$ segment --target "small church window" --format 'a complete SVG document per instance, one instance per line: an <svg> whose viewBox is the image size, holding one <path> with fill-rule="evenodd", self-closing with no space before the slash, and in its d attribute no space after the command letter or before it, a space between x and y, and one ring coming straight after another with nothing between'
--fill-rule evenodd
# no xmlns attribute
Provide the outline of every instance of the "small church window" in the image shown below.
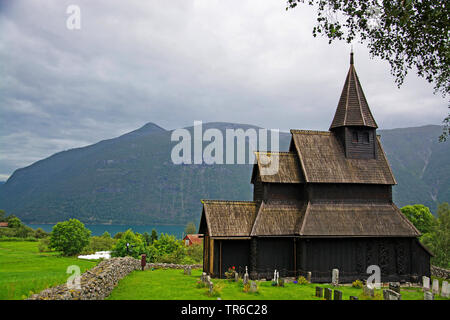
<svg viewBox="0 0 450 320"><path fill-rule="evenodd" d="M354 143L358 143L358 134L355 130L352 135L352 142Z"/></svg>
<svg viewBox="0 0 450 320"><path fill-rule="evenodd" d="M369 136L369 133L368 132L364 132L363 135L363 141L366 145L367 144L370 142Z"/></svg>

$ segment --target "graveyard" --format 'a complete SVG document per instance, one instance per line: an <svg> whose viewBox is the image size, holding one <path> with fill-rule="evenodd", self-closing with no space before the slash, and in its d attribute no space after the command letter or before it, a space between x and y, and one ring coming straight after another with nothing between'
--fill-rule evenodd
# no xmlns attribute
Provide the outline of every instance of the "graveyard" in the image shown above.
<svg viewBox="0 0 450 320"><path fill-rule="evenodd" d="M331 284L320 284L308 283L304 284L296 283L287 279L282 286L274 286L271 280L265 281L248 281L255 284L258 290L254 292L250 289L246 293L242 278L237 281L225 279L210 279L213 285L212 294L208 285L202 285L202 269L193 269L190 275L181 270L171 269L151 269L143 271L135 271L123 278L112 292L108 299L113 300L213 300L219 299L224 300L326 300L326 292L331 292L330 300L334 300L340 297L343 300L351 300L351 297L355 297L359 300L384 300L383 291L389 289L388 286L373 290L373 297L365 293L363 288L356 288L348 284L339 284L335 287ZM401 294L401 300L424 300L424 293L422 287L418 285L409 287L402 286L400 290ZM450 300L436 293L433 300ZM317 287L322 288L322 293L320 297L316 296ZM442 285L442 279L432 278L439 282L439 289Z"/></svg>

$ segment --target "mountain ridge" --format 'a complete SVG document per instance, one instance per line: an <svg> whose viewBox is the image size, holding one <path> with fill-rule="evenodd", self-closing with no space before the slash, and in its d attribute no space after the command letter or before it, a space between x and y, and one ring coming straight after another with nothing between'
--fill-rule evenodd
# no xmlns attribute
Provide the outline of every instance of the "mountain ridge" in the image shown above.
<svg viewBox="0 0 450 320"><path fill-rule="evenodd" d="M175 165L170 160L171 149L177 142L170 141L172 130L167 130L150 122L139 128L115 138L100 141L91 145L59 152L23 168L17 169L0 189L0 208L16 215L28 223L56 222L74 217L86 223L143 224L183 224L189 221L198 221L201 211L200 199L252 200L252 187L250 179L252 165L209 165L205 164ZM394 201L400 206L407 204L422 203L429 206L435 211L437 202L450 200L450 166L444 161L450 156L448 148L436 141L442 130L441 126L429 125L418 127L379 130L385 151L398 183L393 189ZM202 123L203 130L214 127L223 132L227 129L260 129L254 125L223 122ZM280 131L280 151L288 151L291 134ZM185 127L192 132L193 127Z"/></svg>

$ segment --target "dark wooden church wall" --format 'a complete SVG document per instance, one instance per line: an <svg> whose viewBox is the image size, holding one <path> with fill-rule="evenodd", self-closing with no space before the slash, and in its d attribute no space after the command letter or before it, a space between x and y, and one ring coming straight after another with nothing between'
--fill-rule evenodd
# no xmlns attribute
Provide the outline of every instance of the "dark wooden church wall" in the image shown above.
<svg viewBox="0 0 450 320"><path fill-rule="evenodd" d="M373 203L392 202L391 186L389 185L352 184L346 184L344 189L341 184L331 184L323 183L321 184L309 184L307 188L309 199L313 201L333 201L358 202L369 202Z"/></svg>
<svg viewBox="0 0 450 320"><path fill-rule="evenodd" d="M345 128L345 138L346 154L348 158L363 159L371 159L376 158L376 150L375 146L376 132L374 129L370 129L356 127L351 129L349 128ZM353 137L353 133L356 133L358 138L357 142L354 142ZM366 133L370 137L368 142L365 141L364 136Z"/></svg>
<svg viewBox="0 0 450 320"><path fill-rule="evenodd" d="M221 261L222 263L221 278L225 277L225 273L230 267L234 266L241 275L245 272L245 268L247 265L250 273L250 240L220 240L222 244L221 245L222 257ZM218 254L217 259L217 266L214 273L217 275L219 274L219 262L220 260L219 255L220 245L216 245Z"/></svg>
<svg viewBox="0 0 450 320"><path fill-rule="evenodd" d="M411 281L411 275L415 274L418 276L427 275L427 265L426 267L427 256L424 250L412 244L411 238L347 238L333 239L314 239L300 240L306 242L306 263L301 269L306 272L311 270L313 282L331 282L331 270L335 268L339 269L341 282L351 282L357 279L367 279L370 275L366 273L367 267L371 265L378 265L381 270L381 282L406 280L404 281Z"/></svg>
<svg viewBox="0 0 450 320"><path fill-rule="evenodd" d="M264 196L264 200L272 199L273 200L304 200L306 197L304 184L299 184L267 183L263 185L265 189Z"/></svg>
<svg viewBox="0 0 450 320"><path fill-rule="evenodd" d="M411 252L414 258L411 262L411 273L419 276L419 280L421 281L421 276L425 275L426 276L430 277L431 272L430 259L428 252L418 243L420 241L417 239L412 239L410 242Z"/></svg>
<svg viewBox="0 0 450 320"><path fill-rule="evenodd" d="M295 265L294 262L295 257L294 244L294 238L258 238L257 247L257 269L258 277L261 278L272 279L275 268L280 274L280 276L294 276Z"/></svg>
<svg viewBox="0 0 450 320"><path fill-rule="evenodd" d="M257 175L257 177L254 182L253 185L254 185L253 200L263 200L264 194L264 189L263 184L261 180L259 175Z"/></svg>

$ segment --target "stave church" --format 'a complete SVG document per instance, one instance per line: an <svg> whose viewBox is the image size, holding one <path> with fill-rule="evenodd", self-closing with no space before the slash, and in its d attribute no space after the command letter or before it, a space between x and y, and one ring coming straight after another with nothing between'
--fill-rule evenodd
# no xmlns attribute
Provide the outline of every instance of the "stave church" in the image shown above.
<svg viewBox="0 0 450 320"><path fill-rule="evenodd" d="M204 244L203 271L214 277L224 278L227 269L233 266L242 273L247 266L252 279L270 279L276 268L282 276L300 276L312 272L312 282L331 282L331 269L338 268L340 282L351 282L357 279L367 279L367 267L373 265L380 266L382 282L395 281L417 281L422 276L430 276L430 258L432 254L418 240L420 233L392 201L392 188L396 182L376 131L377 124L371 112L355 69L353 54L351 52L349 68L335 114L328 131L292 130L289 152L257 152L251 180L254 188L253 201L202 200L203 207L199 229ZM278 171L274 173L268 169L263 157L278 160Z"/></svg>

